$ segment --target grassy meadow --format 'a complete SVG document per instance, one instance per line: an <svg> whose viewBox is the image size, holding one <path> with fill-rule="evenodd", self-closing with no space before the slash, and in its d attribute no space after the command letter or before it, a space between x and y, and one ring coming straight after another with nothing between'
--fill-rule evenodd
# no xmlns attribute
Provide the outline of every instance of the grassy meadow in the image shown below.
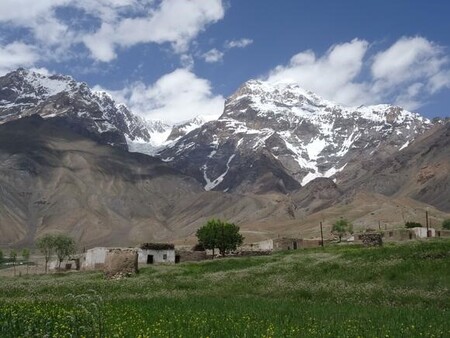
<svg viewBox="0 0 450 338"><path fill-rule="evenodd" d="M100 272L88 272L14 277L0 277L0 337L450 337L450 240L435 240L400 244L388 244L381 248L363 248L356 246L339 246L283 252L269 256L219 259L195 263L153 266L142 269L137 276L119 280L105 280Z"/></svg>

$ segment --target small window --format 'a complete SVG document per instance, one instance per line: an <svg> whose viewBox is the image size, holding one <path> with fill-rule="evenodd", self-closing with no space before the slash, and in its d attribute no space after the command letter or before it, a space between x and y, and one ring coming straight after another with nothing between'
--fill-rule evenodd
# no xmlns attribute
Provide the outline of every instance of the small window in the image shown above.
<svg viewBox="0 0 450 338"><path fill-rule="evenodd" d="M167 260L167 254L163 254L163 260Z"/></svg>

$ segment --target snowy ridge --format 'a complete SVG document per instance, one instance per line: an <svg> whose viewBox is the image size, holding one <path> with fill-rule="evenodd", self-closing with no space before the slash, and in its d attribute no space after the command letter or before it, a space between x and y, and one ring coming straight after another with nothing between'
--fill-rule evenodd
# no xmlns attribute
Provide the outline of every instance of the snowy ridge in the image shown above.
<svg viewBox="0 0 450 338"><path fill-rule="evenodd" d="M226 179L221 173L219 181L210 179L217 176L232 155L240 154L240 158L249 158L263 152L271 156L293 177L303 185L318 177L332 177L346 168L349 162L369 157L378 152L391 153L402 149L412 142L416 136L432 126L431 122L418 114L407 111L399 107L383 104L370 106L346 107L326 100L294 83L284 82L273 83L252 80L240 87L226 102L224 112L217 121L206 123L197 130L180 138L177 142L161 152L162 158L183 170L183 158L196 157L201 173L202 181L208 189L225 189L220 183ZM239 165L235 160L229 165Z"/></svg>
<svg viewBox="0 0 450 338"><path fill-rule="evenodd" d="M71 76L53 75L44 75L23 69L19 69L0 78L0 123L6 122L38 113L43 118L65 117L84 126L90 132L96 134L107 143L113 145L120 141L122 146L126 146L125 139L133 142L139 140L147 142L151 139L144 120L132 114L124 105L117 104L107 92L93 91L84 83L76 82Z"/></svg>

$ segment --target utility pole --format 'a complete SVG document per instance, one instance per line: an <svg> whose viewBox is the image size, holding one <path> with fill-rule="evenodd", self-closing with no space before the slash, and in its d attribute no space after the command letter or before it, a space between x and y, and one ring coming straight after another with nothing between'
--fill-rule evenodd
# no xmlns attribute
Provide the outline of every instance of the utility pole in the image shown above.
<svg viewBox="0 0 450 338"><path fill-rule="evenodd" d="M321 239L321 245L323 249L324 246L323 231L322 221L320 221L320 225Z"/></svg>
<svg viewBox="0 0 450 338"><path fill-rule="evenodd" d="M427 237L430 237L429 226L429 222L428 211L428 207L426 210L426 223L427 233Z"/></svg>

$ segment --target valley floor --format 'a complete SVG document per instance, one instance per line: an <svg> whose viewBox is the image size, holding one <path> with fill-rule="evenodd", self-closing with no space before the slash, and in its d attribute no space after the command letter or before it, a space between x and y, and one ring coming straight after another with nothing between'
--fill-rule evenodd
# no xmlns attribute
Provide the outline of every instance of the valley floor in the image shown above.
<svg viewBox="0 0 450 338"><path fill-rule="evenodd" d="M0 277L0 337L7 337L223 337L450 337L450 240L431 240L387 245L381 248L364 248L356 246L340 246L284 252L262 257L228 258L201 262L143 268L137 276L119 280L105 280L101 273L91 272L14 277Z"/></svg>

